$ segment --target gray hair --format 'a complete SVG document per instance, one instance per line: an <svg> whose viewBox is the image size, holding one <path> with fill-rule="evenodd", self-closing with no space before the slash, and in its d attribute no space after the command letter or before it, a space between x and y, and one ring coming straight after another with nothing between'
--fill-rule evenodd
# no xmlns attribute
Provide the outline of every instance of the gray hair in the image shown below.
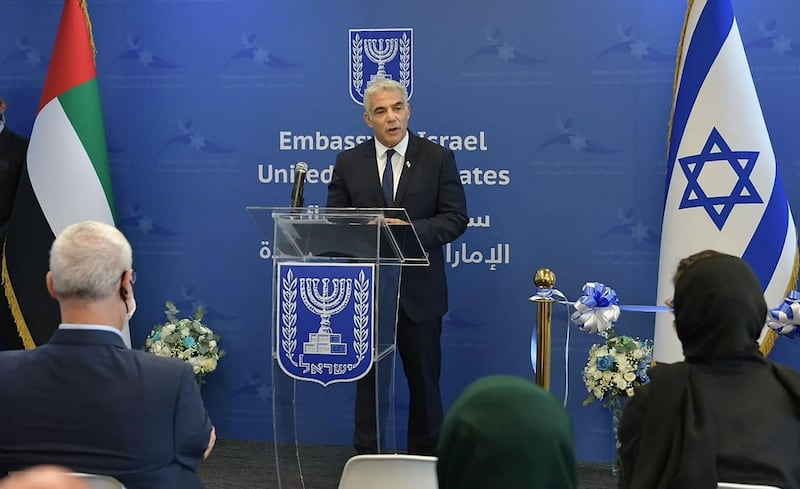
<svg viewBox="0 0 800 489"><path fill-rule="evenodd" d="M403 97L403 101L406 105L408 102L408 93L406 87L402 84L394 80L387 78L377 78L368 84L365 90L363 99L365 111L368 116L371 115L370 98L373 94L383 91L395 90L401 92Z"/></svg>
<svg viewBox="0 0 800 489"><path fill-rule="evenodd" d="M118 292L123 273L132 268L132 250L128 241L118 229L111 225L95 221L84 221L69 226L56 238L51 247L49 264L55 291L62 298L74 298L92 301L104 299Z"/></svg>

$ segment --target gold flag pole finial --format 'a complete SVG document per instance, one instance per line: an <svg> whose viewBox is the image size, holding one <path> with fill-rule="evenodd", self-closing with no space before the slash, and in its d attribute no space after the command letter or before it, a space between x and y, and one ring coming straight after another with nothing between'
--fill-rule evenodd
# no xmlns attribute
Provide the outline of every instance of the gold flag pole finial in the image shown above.
<svg viewBox="0 0 800 489"><path fill-rule="evenodd" d="M550 386L551 340L551 327L552 307L553 299L547 298L538 298L534 300L537 304L536 345L536 384L549 392ZM555 285L556 279L555 273L549 269L545 268L540 268L535 274L533 280L535 284L538 288L552 289Z"/></svg>

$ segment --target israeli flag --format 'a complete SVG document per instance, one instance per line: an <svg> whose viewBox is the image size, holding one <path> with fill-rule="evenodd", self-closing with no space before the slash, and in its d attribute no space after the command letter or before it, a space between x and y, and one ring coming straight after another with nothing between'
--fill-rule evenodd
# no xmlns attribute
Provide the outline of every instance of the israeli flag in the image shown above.
<svg viewBox="0 0 800 489"><path fill-rule="evenodd" d="M672 118L670 126L665 200L658 282L658 300L663 301L673 295L672 278L680 259L704 249L712 249L741 257L747 261L761 280L768 307L779 304L794 284L797 241L794 222L777 168L775 158L730 0L695 0L690 2L679 53ZM655 318L654 357L657 362L672 363L683 359L682 348L673 326L673 315L660 314ZM774 333L765 327L761 334L762 351L774 341Z"/></svg>

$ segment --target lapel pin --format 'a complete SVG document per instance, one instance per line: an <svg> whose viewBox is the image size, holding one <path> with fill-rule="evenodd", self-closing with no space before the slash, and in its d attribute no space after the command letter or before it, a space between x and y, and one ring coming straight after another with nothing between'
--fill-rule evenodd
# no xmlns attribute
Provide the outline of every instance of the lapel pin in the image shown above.
<svg viewBox="0 0 800 489"><path fill-rule="evenodd" d="M409 168L411 167L411 163L410 161L406 161L405 164L406 167Z"/></svg>

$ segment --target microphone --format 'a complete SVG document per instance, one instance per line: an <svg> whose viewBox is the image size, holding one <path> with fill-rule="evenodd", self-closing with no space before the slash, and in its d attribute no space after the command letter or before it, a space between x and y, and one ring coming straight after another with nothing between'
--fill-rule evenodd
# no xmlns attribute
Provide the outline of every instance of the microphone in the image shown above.
<svg viewBox="0 0 800 489"><path fill-rule="evenodd" d="M298 162L295 167L296 172L294 184L291 197L291 208L298 208L303 207L304 200L303 195L304 183L308 166L305 162Z"/></svg>

